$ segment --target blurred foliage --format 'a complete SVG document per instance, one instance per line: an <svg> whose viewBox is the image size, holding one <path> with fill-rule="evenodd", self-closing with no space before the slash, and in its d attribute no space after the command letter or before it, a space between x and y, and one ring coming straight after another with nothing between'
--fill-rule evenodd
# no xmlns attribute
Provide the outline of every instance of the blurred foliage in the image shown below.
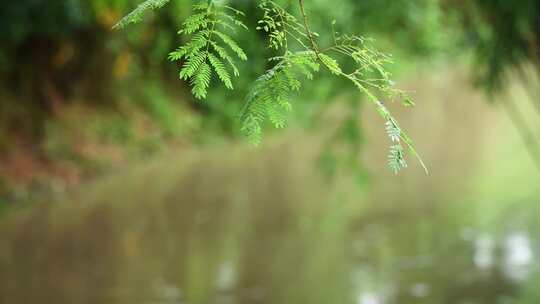
<svg viewBox="0 0 540 304"><path fill-rule="evenodd" d="M235 92L219 86L211 86L206 103L199 102L189 95L187 83L178 79L178 65L167 61L168 54L186 42L177 32L186 18L192 14L192 0L175 0L168 3L166 8L146 14L143 23L119 32L112 30L113 24L143 1L137 0L63 0L54 2L43 0L22 0L6 4L0 12L1 44L0 53L0 150L5 153L0 162L9 164L24 151L24 162L65 161L72 165L78 162L84 168L105 167L100 159L132 159L126 155L145 157L157 146L172 143L211 143L238 136L241 128L240 113L251 83L270 66L265 59L278 54L268 47L263 34L255 30L238 32L235 38L248 54L261 54L237 65L242 77L235 80ZM396 55L395 72L413 66L415 58L426 58L444 50L447 40L442 38L450 31L443 21L438 1L421 0L412 4L408 1L373 0L360 2L344 0L336 3L329 1L310 1L307 7L314 30L322 37L331 37L331 23L333 19L339 20L336 30L342 34L354 32L376 38L375 46ZM323 133L327 140L327 152L321 156L321 162L330 176L340 167L353 168L359 181L365 181L365 173L361 170L359 152L363 144L360 116L363 106L358 102L359 96L346 81L338 82L325 75L317 75L309 88L293 96L292 126L302 125ZM261 16L257 1L235 0L229 4L249 13L244 23L254 26ZM327 120L324 114L336 104L342 113L338 120ZM296 13L296 2L281 0L280 4ZM87 146L108 147L100 153L87 153ZM6 188L13 188L11 177L7 174ZM33 169L24 174L36 180ZM140 116L150 127L141 128ZM36 155L29 161L28 153ZM118 157L117 149L124 150Z"/></svg>
<svg viewBox="0 0 540 304"><path fill-rule="evenodd" d="M58 130L74 127L62 122L62 112L81 104L90 112L80 112L81 118L88 114L95 117L103 113L103 126L111 126L109 132L98 132L92 137L98 142L116 141L120 147L145 133L126 132L134 122L124 111L127 107L149 118L159 130L156 144L181 138L186 142L213 142L238 135L240 128L239 114L250 84L269 67L264 58L277 54L267 47L262 34L256 31L240 31L236 38L248 54L261 54L238 66L243 77L237 79L235 92L215 85L210 89L207 102L201 104L189 96L186 83L177 79L178 66L167 62L167 54L185 42L176 32L191 12L192 0L174 0L167 4L167 8L148 14L143 23L117 33L111 28L121 17L142 2L138 0L65 0L52 2L43 0L21 0L4 5L0 13L0 41L0 150L6 151L17 145L19 137L29 137L30 148L53 158L62 146L67 149L75 145ZM538 5L534 0L521 1L519 6L506 1L460 0L408 0L325 1L310 1L308 7L314 31L319 32L321 37L331 37L330 24L333 19L339 20L336 30L341 33L354 32L374 38L376 47L395 55L393 70L398 73L413 67L418 61L436 57L442 53L465 54L470 47L476 52L477 64L473 70L478 73L480 83L491 89L501 87L509 70L537 61ZM293 125L298 124L323 132L328 146L320 162L329 175L335 174L337 167L357 168L358 181L366 180L357 156L364 143L359 115L365 107L355 101L360 97L343 82L330 82L328 77L320 75L315 78L316 83L294 98ZM256 1L236 0L229 2L245 12L256 12L246 16L245 24L255 24L259 17ZM326 112L337 105L341 112L338 119L325 119ZM175 112L197 122L186 129L179 121ZM280 5L294 8L295 1L281 0Z"/></svg>
<svg viewBox="0 0 540 304"><path fill-rule="evenodd" d="M174 67L164 62L167 54L177 46L180 37L175 33L185 18L191 14L191 0L175 0L168 3L168 9L158 11L144 25L132 28L121 34L111 32L111 26L142 1L136 0L65 0L52 2L43 0L21 0L4 5L0 13L0 38L4 44L0 51L0 77L3 81L5 93L0 104L4 125L20 124L28 127L30 133L41 134L43 117L35 122L23 117L40 117L40 111L51 112L61 103L80 96L85 90L90 103L115 104L115 94L125 95L140 83L146 83L148 78L175 79ZM328 36L329 22L333 19L339 20L337 31L345 33L353 32L377 38L377 46L397 55L397 68L411 66L411 58L429 56L456 48L457 33L456 22L462 23L462 46L473 46L477 55L477 71L482 84L491 89L499 87L504 83L505 70L538 60L539 4L534 0L521 1L518 6L508 1L462 0L421 0L417 1L397 0L384 0L356 1L348 0L335 3L330 1L313 1L308 4L315 30L323 37ZM190 103L223 131L234 133L237 128L236 115L247 92L247 84L266 68L267 62L250 58L249 64L240 65L240 69L246 80L238 84L238 92L228 92L220 88L211 89L209 105ZM262 35L252 31L238 34L239 43L250 46L246 53L272 55L272 51L265 48ZM324 78L307 94L302 94L298 103L303 104L302 100L312 100L316 95L322 102L343 89L342 85L329 86ZM245 11L256 12L256 1L235 0L233 5ZM169 94L169 87L178 85L158 82L164 94ZM250 13L245 23L253 25L260 16ZM278 1L285 7L293 7L290 0ZM315 105L307 104L308 109L297 111L311 113L309 109Z"/></svg>
<svg viewBox="0 0 540 304"><path fill-rule="evenodd" d="M156 11L156 18L150 18L146 25L132 28L120 34L111 31L112 25L126 12L141 2L136 0L101 0L97 1L69 0L57 1L52 4L44 0L23 0L8 4L0 13L0 25L3 30L0 36L4 45L0 51L1 77L6 80L4 89L11 93L4 103L24 102L23 112L28 113L53 112L63 103L86 92L91 103L115 104L117 94L124 95L134 88L134 83L143 84L150 78L171 79L175 77L172 66L164 63L167 54L177 46L180 37L175 33L185 18L191 14L191 0L173 0L166 10ZM334 17L347 27L338 30L360 32L360 34L385 36L394 43L387 48L393 50L408 50L412 53L431 54L437 39L432 37L435 33L443 33L442 27L438 27L438 5L420 3L413 5L400 1L365 1L359 4L355 1L341 1L337 6L327 0L310 3L315 31L328 31L330 22ZM238 92L228 92L218 88L211 92L209 105L193 105L211 119L217 118L226 129L231 130L239 110L247 91L247 84L240 82ZM245 53L273 55L272 51L266 48L261 34L252 31L238 34L239 43L250 46ZM249 82L264 71L267 65L266 61L250 59L249 63L239 66L241 72ZM328 87L322 78L318 85L301 99L310 100L316 95L321 102L329 94L343 91L340 86ZM256 12L257 3L253 1L235 1L234 5L243 11ZM260 16L250 13L246 24L255 24ZM32 124L23 120L21 115L13 115L14 123ZM32 128L39 134L40 123ZM2 105L6 112L11 111L9 106ZM290 1L280 1L284 6L288 6ZM126 87L118 86L127 82ZM167 85L162 90L169 91Z"/></svg>
<svg viewBox="0 0 540 304"><path fill-rule="evenodd" d="M501 0L446 0L445 4L449 14L461 22L465 38L464 42L467 46L472 46L476 55L476 70L479 83L487 89L493 92L505 87L510 72L521 69L524 65L533 63L537 69L540 65L539 59L540 35L540 3L535 0L525 0L517 2Z"/></svg>

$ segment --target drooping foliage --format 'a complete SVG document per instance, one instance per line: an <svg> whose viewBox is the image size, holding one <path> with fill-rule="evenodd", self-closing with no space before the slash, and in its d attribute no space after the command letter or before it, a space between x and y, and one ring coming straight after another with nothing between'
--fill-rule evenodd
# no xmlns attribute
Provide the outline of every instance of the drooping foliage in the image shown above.
<svg viewBox="0 0 540 304"><path fill-rule="evenodd" d="M213 3L204 2L193 6L196 13L184 20L183 28L179 33L193 36L189 42L170 53L169 57L171 61L185 60L180 72L180 79L189 80L192 87L193 95L200 100L206 97L213 71L228 89L234 89L228 68L232 71L234 76L238 76L239 72L230 53L232 51L239 60L247 60L247 56L244 51L232 37L223 31L235 31L239 28L247 29L243 22L237 19L245 14L228 6L220 6Z"/></svg>
<svg viewBox="0 0 540 304"><path fill-rule="evenodd" d="M123 28L132 23L136 23L141 21L145 13L150 10L154 10L162 7L166 5L170 0L147 0L142 3L138 5L136 9L120 20L115 26L115 28Z"/></svg>
<svg viewBox="0 0 540 304"><path fill-rule="evenodd" d="M292 108L292 94L300 90L301 86L301 82L298 76L303 76L309 79L313 79L313 73L319 71L319 64L315 59L313 53L309 52L300 52L294 53L287 52L284 56L276 57L270 60L279 62L256 80L246 99L246 102L241 114L242 124L242 130L251 142L256 144L260 142L262 131L262 123L267 119L277 128L281 128L285 127L287 114Z"/></svg>
<svg viewBox="0 0 540 304"><path fill-rule="evenodd" d="M247 30L247 26L238 18L245 16L243 12L226 5L221 5L211 2L201 2L193 5L194 14L188 17L183 23L183 27L178 34L192 35L191 40L184 45L169 54L169 60L174 61L185 60L179 73L180 78L190 82L193 95L200 100L206 98L207 90L210 85L212 74L215 73L219 80L229 89L233 89L230 70L235 77L240 75L234 59L230 52L234 53L239 60L247 60L247 56L244 51L232 37L227 32L234 32L239 29ZM116 24L114 28L123 28L129 24L141 21L145 12L162 7L171 0L147 0L141 4L133 11Z"/></svg>
<svg viewBox="0 0 540 304"><path fill-rule="evenodd" d="M396 88L384 65L391 62L390 57L374 49L365 38L356 35L342 34L332 29L332 43L326 47L319 47L319 35L311 29L303 0L298 1L300 20L291 11L270 0L260 0L259 7L263 14L262 18L258 21L256 29L265 33L268 38L268 47L283 54L269 59L270 68L253 83L240 116L242 132L254 143L260 143L263 126L267 119L277 128L285 127L287 113L292 108L293 93L300 90L303 79L311 80L314 74L324 70L335 76L351 82L373 104L380 115L385 121L392 144L389 155L389 165L396 173L407 165L405 161L403 142L412 154L418 157L422 166L426 169L413 147L411 140L403 131L382 101L382 96L391 101L399 100L408 106L413 104L405 92ZM194 5L194 14L186 19L179 33L185 35L191 35L191 40L170 54L169 59L183 62L180 72L180 78L189 82L194 96L199 99L206 98L213 74L229 89L234 89L228 68L233 71L233 75L239 76L233 57L227 51L232 51L239 60L247 60L247 55L232 36L222 31L228 30L233 34L240 28L247 29L246 25L239 19L244 13L221 2L215 1L202 1ZM144 10L162 6L166 1L151 0L144 3L133 12L119 22L118 27L138 21ZM344 72L338 60L346 60L354 64L350 70Z"/></svg>

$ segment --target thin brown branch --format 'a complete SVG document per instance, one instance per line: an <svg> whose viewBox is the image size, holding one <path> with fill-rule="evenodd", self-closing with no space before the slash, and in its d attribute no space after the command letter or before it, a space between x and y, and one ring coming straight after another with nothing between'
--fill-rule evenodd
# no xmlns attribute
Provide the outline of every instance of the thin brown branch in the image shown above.
<svg viewBox="0 0 540 304"><path fill-rule="evenodd" d="M314 52L318 55L319 54L319 50L316 42L314 38L314 35L310 28L307 15L305 11L304 0L299 0L299 4L301 13L303 18L304 27L306 31L308 36Z"/></svg>

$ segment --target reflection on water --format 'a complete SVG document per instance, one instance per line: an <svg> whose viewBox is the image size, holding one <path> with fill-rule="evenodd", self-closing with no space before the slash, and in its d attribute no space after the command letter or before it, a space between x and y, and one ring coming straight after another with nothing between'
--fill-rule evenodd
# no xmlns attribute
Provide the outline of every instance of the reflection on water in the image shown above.
<svg viewBox="0 0 540 304"><path fill-rule="evenodd" d="M370 292L361 292L358 297L358 304L379 304L383 303L379 294Z"/></svg>
<svg viewBox="0 0 540 304"><path fill-rule="evenodd" d="M534 250L538 240L531 237L531 232L512 229L505 231L476 231L466 224L462 228L458 217L446 223L435 216L429 222L428 227L434 233L424 236L418 229L426 224L420 223L426 220L421 213L393 229L385 225L384 232L370 231L371 243L379 243L373 247L363 246L355 248L360 252L356 267L363 270L357 285L360 291L357 297L357 304L374 303L380 304L393 303L500 303L496 301L511 301L503 303L519 303L521 288L529 284L540 284L531 274L536 271L538 263L535 259ZM370 286L374 282L380 282L376 288L365 290L363 286ZM369 236L361 235L359 240L368 240ZM442 214L452 211L441 209Z"/></svg>
<svg viewBox="0 0 540 304"><path fill-rule="evenodd" d="M495 243L491 235L482 235L474 239L474 258L473 256L475 266L482 270L487 270L493 267L494 261L494 257Z"/></svg>
<svg viewBox="0 0 540 304"><path fill-rule="evenodd" d="M242 156L229 163L204 159L185 166L167 164L132 173L134 177L120 177L86 192L79 205L45 206L5 221L1 227L0 252L0 303L154 303L286 304L291 303L327 304L332 303L354 304L461 303L495 304L504 303L538 303L535 293L524 292L539 283L535 258L538 242L534 224L516 228L501 219L498 227L480 229L474 218L462 216L471 213L470 204L440 204L436 208L427 204L401 203L388 210L367 203L359 211L359 204L332 194L306 168L296 167L295 162L282 162L280 155L293 155L292 151L279 149L262 160L260 155L248 157ZM529 214L528 223L535 223L535 214ZM119 183L126 190L119 193Z"/></svg>
<svg viewBox="0 0 540 304"><path fill-rule="evenodd" d="M534 261L531 241L526 232L522 231L510 231L504 235L500 241L496 242L494 235L482 235L474 239L474 263L480 270L487 271L499 266L503 268L504 274L509 279L516 281L522 281L526 279L530 272ZM502 249L501 261L496 261L496 257L497 249Z"/></svg>
<svg viewBox="0 0 540 304"><path fill-rule="evenodd" d="M525 232L518 231L516 232L511 232L504 240L504 250L505 254L504 265L505 272L509 278L519 281L526 279L529 273L531 265L533 261L533 257L530 239Z"/></svg>

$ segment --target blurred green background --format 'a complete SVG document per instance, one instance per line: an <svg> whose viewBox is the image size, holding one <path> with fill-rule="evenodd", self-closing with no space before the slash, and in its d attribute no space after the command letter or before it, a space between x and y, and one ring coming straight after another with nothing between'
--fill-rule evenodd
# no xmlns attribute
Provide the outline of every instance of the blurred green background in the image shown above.
<svg viewBox="0 0 540 304"><path fill-rule="evenodd" d="M262 33L250 29L236 37L251 58L241 65L234 92L213 85L206 102L192 98L189 86L178 78L178 64L167 62L167 54L185 41L176 33L191 10L192 0L174 0L162 9L146 15L145 21L121 31L111 30L114 24L141 0L19 0L1 6L0 22L0 303L325 303L389 304L394 303L524 304L540 302L540 132L540 1L476 0L319 0L305 1L313 28L325 39L335 18L337 30L374 38L376 47L393 55L395 64L389 67L399 87L409 91L416 102L415 109L390 105L403 127L411 135L430 170L429 176L411 158L409 168L395 176L386 166L388 140L382 123L370 105L349 84L322 74L306 84L295 99L289 127L277 131L266 127L262 147L251 147L241 135L238 116L251 83L269 66L266 58L273 56ZM246 12L246 23L253 28L260 16L256 1L234 0L225 2ZM296 1L277 1L297 15Z"/></svg>

